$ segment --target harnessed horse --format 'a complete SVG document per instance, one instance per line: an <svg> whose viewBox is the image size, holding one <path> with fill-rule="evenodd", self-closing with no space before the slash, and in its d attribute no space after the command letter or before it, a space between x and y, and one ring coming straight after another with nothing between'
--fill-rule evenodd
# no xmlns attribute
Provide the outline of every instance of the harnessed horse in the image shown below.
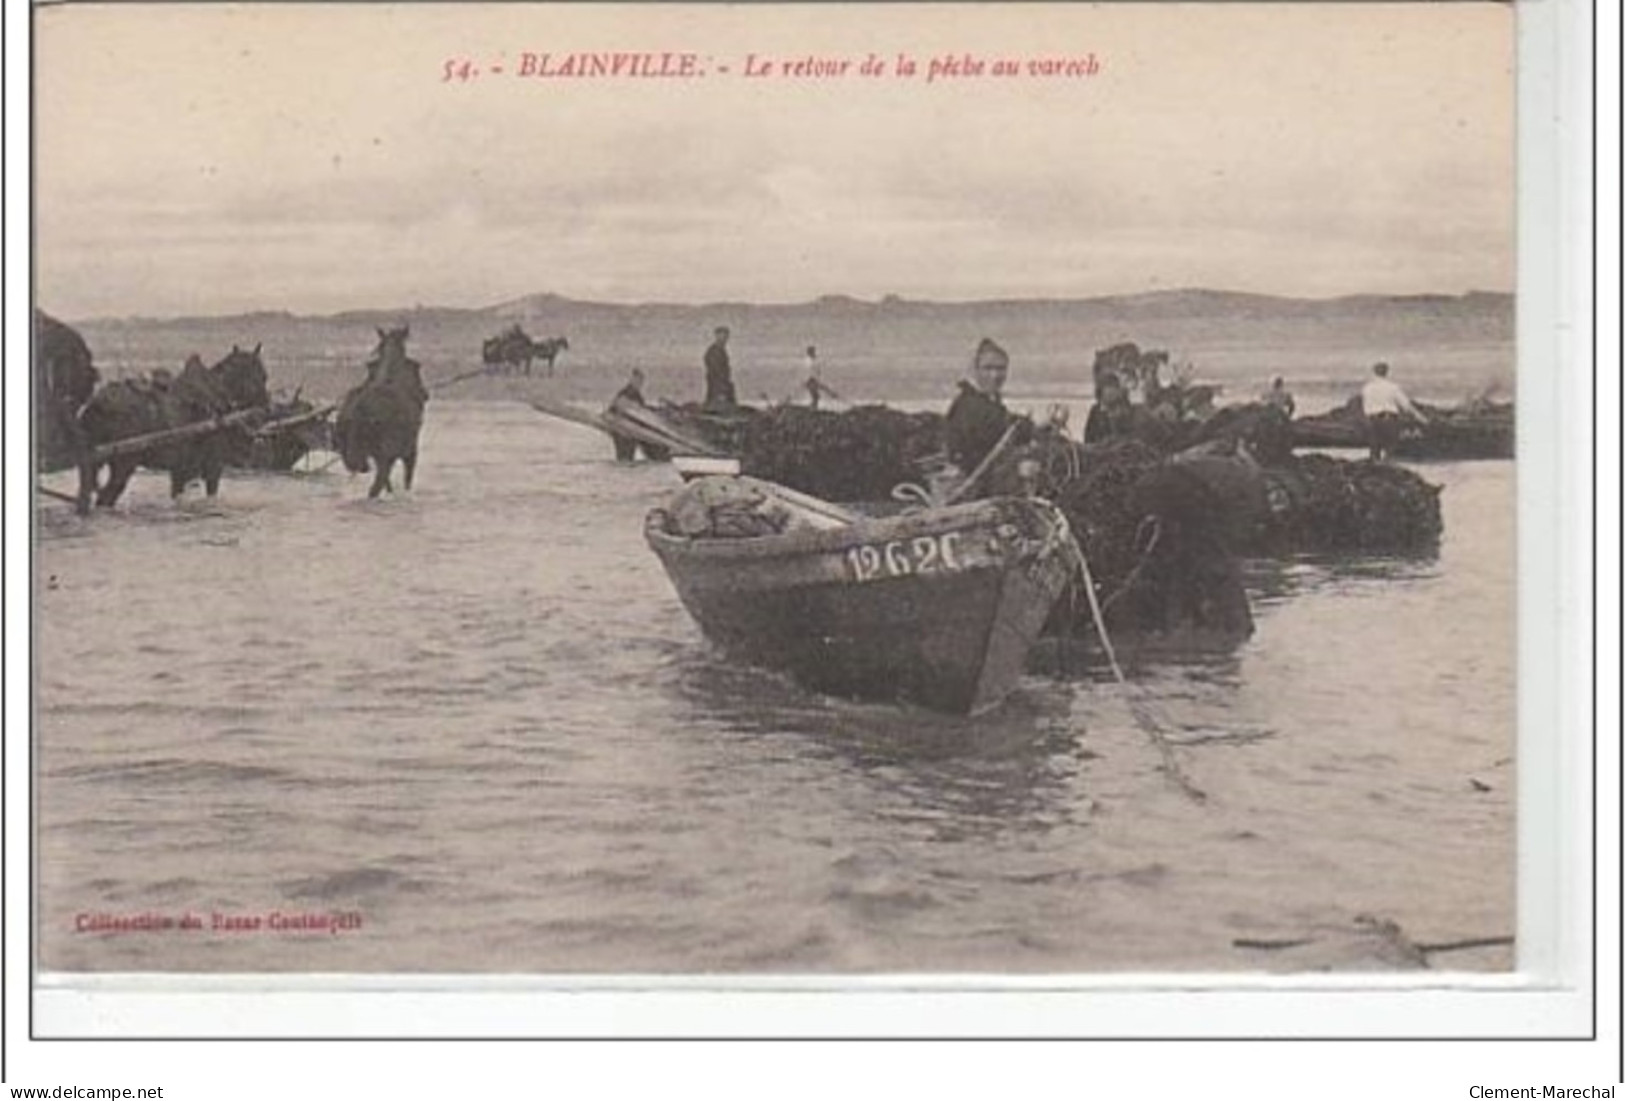
<svg viewBox="0 0 1625 1101"><path fill-rule="evenodd" d="M368 380L348 393L340 407L333 429L333 442L347 469L354 473L375 471L368 498L377 498L384 490L394 491L389 477L397 459L402 463L405 489L412 489L424 406L430 397L422 380L420 364L406 355L405 347L410 328L379 329L379 344L368 366Z"/></svg>
<svg viewBox="0 0 1625 1101"><path fill-rule="evenodd" d="M234 345L230 354L210 368L194 355L177 378L156 371L151 379L114 381L94 393L77 418L83 446L78 462L80 474L77 506L81 514L89 512L92 495L100 508L115 505L138 466L170 472L171 498L179 498L188 484L201 477L209 498L217 494L221 472L237 442L229 438L230 428L158 442L137 451L100 460L93 457L98 447L151 434L160 434L235 412L268 406L267 374L260 357L260 345L246 351ZM110 470L105 484L98 487L99 471L104 462Z"/></svg>

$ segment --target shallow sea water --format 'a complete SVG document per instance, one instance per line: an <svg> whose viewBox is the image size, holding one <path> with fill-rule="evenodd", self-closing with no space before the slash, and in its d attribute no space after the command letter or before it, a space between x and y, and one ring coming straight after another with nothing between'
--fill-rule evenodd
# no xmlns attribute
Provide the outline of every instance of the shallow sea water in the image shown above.
<svg viewBox="0 0 1625 1101"><path fill-rule="evenodd" d="M35 598L37 939L46 971L736 973L1270 971L1512 967L1511 947L1416 952L1515 931L1514 464L1502 462L1421 466L1444 489L1445 539L1437 558L1253 562L1247 568L1258 631L1234 652L1131 662L1128 688L1079 661L1031 674L1001 710L973 721L818 697L779 677L724 663L706 646L641 537L641 517L678 484L669 465L616 466L606 439L507 401L433 401L415 490L374 503L343 469L228 477L217 500L170 503L162 476L139 474L115 513L82 520L56 502L38 506ZM178 924L154 931L85 931L98 917L147 914ZM269 928L273 915L340 915L340 932ZM1165 740L1201 801L1171 782L1152 734ZM213 914L260 922L257 928L213 929Z"/></svg>

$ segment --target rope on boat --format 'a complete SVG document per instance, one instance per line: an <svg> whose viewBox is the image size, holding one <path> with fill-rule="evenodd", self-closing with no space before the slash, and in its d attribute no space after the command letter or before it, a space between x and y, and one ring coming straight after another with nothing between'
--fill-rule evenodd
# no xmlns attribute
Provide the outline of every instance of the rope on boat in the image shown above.
<svg viewBox="0 0 1625 1101"><path fill-rule="evenodd" d="M1160 522L1152 515L1143 520L1136 534L1136 538L1149 527L1150 536L1139 558L1113 593L1100 603L1102 611L1111 607L1115 602L1132 588L1148 563L1160 540L1161 530Z"/></svg>
<svg viewBox="0 0 1625 1101"><path fill-rule="evenodd" d="M1134 696L1133 691L1119 663L1103 618L1102 610L1086 555L1074 534L1071 539L1082 576L1082 585L1089 604L1093 620L1114 677L1126 693L1130 711L1136 723L1152 742L1162 759L1164 773L1192 800L1199 803L1207 799L1206 793L1196 787L1185 773L1156 720Z"/></svg>

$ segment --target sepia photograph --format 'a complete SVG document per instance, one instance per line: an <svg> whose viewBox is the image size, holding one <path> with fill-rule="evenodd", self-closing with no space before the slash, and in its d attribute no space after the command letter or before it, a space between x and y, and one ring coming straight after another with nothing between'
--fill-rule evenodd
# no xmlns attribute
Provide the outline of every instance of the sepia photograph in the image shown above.
<svg viewBox="0 0 1625 1101"><path fill-rule="evenodd" d="M55 4L33 9L31 951L39 990L313 976L741 983L1066 984L1130 981L1513 984L1531 968L1519 892L1557 869L1520 857L1520 470L1533 432L1521 395L1556 364L1520 356L1516 5L1512 4Z"/></svg>

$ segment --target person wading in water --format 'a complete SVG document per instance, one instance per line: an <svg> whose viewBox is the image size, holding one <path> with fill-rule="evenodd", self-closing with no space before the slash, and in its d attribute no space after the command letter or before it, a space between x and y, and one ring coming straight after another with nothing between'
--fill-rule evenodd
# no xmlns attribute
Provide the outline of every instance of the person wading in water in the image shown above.
<svg viewBox="0 0 1625 1101"><path fill-rule="evenodd" d="M1373 461L1387 461L1391 456L1394 445L1398 442L1404 418L1408 416L1423 424L1428 423L1426 416L1417 408L1402 388L1388 378L1389 365L1385 362L1378 362L1372 367L1373 377L1364 384L1361 393L1362 412L1366 420L1369 445L1369 458Z"/></svg>

